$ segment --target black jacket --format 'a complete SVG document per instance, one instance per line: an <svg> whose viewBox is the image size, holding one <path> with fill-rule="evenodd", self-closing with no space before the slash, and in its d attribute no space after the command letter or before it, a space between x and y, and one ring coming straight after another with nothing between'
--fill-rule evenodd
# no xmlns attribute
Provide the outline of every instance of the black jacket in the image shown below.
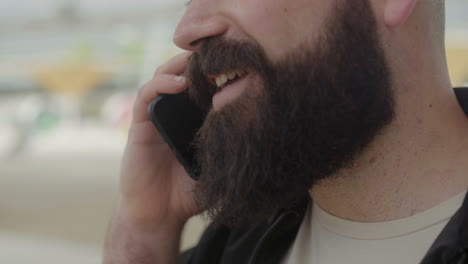
<svg viewBox="0 0 468 264"><path fill-rule="evenodd" d="M188 264L279 264L293 243L296 237L310 199L306 196L303 201L292 208L281 212L267 221L251 226L234 229L223 227L209 226L196 247L182 254L181 263ZM468 195L462 206L451 219L433 244L420 264L468 264ZM468 88L459 88L455 91L460 104L468 116Z"/></svg>

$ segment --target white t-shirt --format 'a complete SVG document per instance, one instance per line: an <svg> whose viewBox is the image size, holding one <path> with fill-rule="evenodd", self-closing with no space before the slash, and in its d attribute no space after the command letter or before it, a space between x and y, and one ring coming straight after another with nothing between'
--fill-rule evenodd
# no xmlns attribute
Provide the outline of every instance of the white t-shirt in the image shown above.
<svg viewBox="0 0 468 264"><path fill-rule="evenodd" d="M453 215L462 206L466 191L433 208L407 218L392 221L376 223L361 223L344 220L331 215L320 209L317 205L309 206L296 239L282 263L287 264L297 264L301 263L314 264L337 264L341 263L354 264L378 263L383 264L415 264L420 263L434 241Z"/></svg>

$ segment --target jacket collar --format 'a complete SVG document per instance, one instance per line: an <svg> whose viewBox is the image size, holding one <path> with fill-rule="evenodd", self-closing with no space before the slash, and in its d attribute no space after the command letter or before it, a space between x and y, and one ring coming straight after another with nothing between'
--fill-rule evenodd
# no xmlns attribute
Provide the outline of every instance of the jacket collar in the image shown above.
<svg viewBox="0 0 468 264"><path fill-rule="evenodd" d="M462 88L455 88L454 91L458 101L463 110L468 117L468 87L464 87Z"/></svg>
<svg viewBox="0 0 468 264"><path fill-rule="evenodd" d="M467 195L462 206L451 219L444 229L437 238L424 259L421 263L424 264L447 263L468 263L468 195ZM467 262L456 262L464 259Z"/></svg>

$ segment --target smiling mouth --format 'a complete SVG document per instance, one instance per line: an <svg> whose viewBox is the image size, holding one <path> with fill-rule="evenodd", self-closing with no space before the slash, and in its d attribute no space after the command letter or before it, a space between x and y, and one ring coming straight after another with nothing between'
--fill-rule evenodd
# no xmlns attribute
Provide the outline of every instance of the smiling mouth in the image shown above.
<svg viewBox="0 0 468 264"><path fill-rule="evenodd" d="M220 90L221 90L233 83L249 74L250 73L246 70L232 70L225 73L223 73L215 75L209 75L208 78L209 82L214 85Z"/></svg>

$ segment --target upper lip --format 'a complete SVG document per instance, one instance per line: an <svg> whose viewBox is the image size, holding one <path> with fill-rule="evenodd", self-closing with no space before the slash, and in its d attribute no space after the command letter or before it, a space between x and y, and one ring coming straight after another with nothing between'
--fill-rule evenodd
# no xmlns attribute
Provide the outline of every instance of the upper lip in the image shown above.
<svg viewBox="0 0 468 264"><path fill-rule="evenodd" d="M243 77L248 74L248 70L237 69L235 70L230 70L219 74L209 75L207 77L210 83L214 84L215 85L219 88L224 88L228 82L237 78L239 78Z"/></svg>

